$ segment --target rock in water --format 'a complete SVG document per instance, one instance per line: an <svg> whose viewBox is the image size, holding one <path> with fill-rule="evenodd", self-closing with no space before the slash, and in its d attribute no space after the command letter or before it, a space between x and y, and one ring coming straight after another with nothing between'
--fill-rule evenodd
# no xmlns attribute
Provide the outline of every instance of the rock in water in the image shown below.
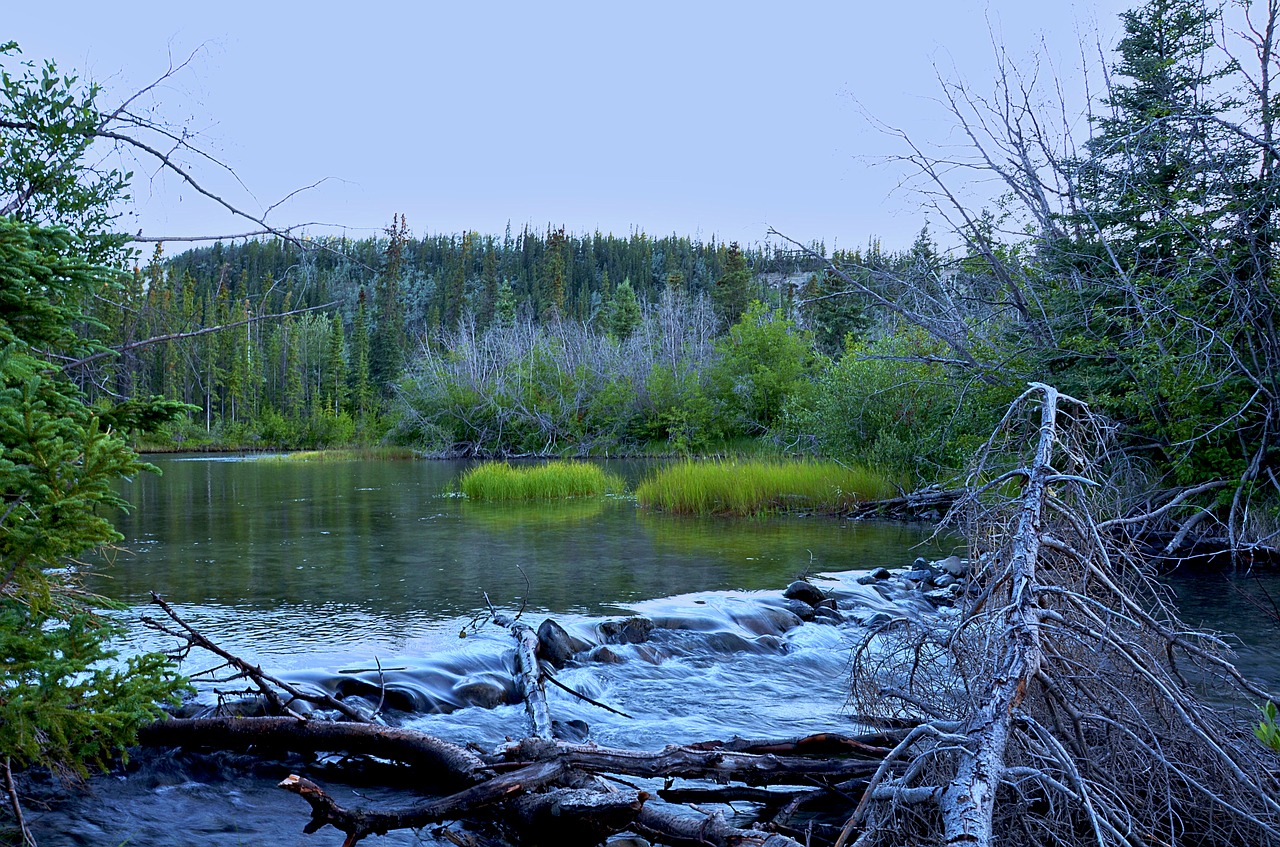
<svg viewBox="0 0 1280 847"><path fill-rule="evenodd" d="M789 599L785 599L783 608L794 614L803 621L809 621L813 619L816 608L812 605L799 600Z"/></svg>
<svg viewBox="0 0 1280 847"><path fill-rule="evenodd" d="M815 606L824 599L823 593L816 587L807 581L799 580L790 584L784 592L784 597L788 599L799 600L810 605Z"/></svg>
<svg viewBox="0 0 1280 847"><path fill-rule="evenodd" d="M654 628L653 621L638 616L620 621L606 621L599 624L598 628L604 642L610 644L639 644L647 641Z"/></svg>
<svg viewBox="0 0 1280 847"><path fill-rule="evenodd" d="M548 617L538 628L537 635L539 645L538 650L539 656L558 669L564 667L576 652L573 640L564 628Z"/></svg>
<svg viewBox="0 0 1280 847"><path fill-rule="evenodd" d="M935 563L934 565L953 577L961 578L967 575L968 567L967 562L956 555L952 555Z"/></svg>

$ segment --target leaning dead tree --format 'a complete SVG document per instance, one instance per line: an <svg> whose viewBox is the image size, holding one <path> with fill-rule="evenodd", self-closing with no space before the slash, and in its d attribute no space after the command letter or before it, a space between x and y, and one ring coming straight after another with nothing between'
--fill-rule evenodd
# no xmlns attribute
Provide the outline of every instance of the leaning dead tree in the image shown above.
<svg viewBox="0 0 1280 847"><path fill-rule="evenodd" d="M854 737L830 732L793 739L728 739L641 751L560 738L544 694L560 661L554 623L535 629L491 608L486 621L508 631L514 642L511 673L529 721L524 737L484 749L382 724L382 703L372 712L283 682L217 647L157 598L165 618L151 624L191 648L211 651L222 660L223 682L247 685L279 716L172 719L147 727L140 740L147 745L335 754L401 763L415 789L431 788L431 796L398 806L348 807L314 780L296 772L279 784L311 807L305 831L339 830L345 847L395 829L455 826L502 844L595 844L626 830L663 844L866 847L907 843L961 845L1280 845L1280 794L1275 755L1254 741L1252 704L1275 698L1238 673L1222 640L1186 627L1131 549L1101 528L1097 515L1117 501L1110 487L1111 426L1078 401L1045 384L1033 384L1010 408L974 462L966 498L951 512L970 542L969 571L956 605L932 608L909 602L864 632L852 660L852 706L871 731ZM725 816L731 802L755 810L749 818Z"/></svg>
<svg viewBox="0 0 1280 847"><path fill-rule="evenodd" d="M1221 640L1182 625L1163 592L1129 551L1099 531L1095 509L1108 498L1105 461L1111 432L1086 406L1044 384L1033 384L1012 406L972 467L969 496L957 509L971 547L970 591L955 615L932 618L902 616L873 631L859 650L854 669L854 705L871 719L905 721L914 728L886 756L838 841L864 845L938 841L948 844L1091 844L1103 845L1280 843L1280 806L1274 756L1257 745L1250 733L1252 715L1240 707L1271 697L1237 673Z"/></svg>

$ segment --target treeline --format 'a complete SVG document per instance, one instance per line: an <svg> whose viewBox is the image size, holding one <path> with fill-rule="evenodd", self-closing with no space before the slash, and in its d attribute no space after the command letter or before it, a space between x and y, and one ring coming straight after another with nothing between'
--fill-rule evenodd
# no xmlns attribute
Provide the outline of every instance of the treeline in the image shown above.
<svg viewBox="0 0 1280 847"><path fill-rule="evenodd" d="M188 426L171 432L177 442L238 445L313 446L379 438L395 418L394 389L407 364L466 322L480 329L521 320L599 327L628 318L664 291L725 299L728 313L740 314L752 298L769 297L780 303L795 294L795 280L818 264L803 252L766 245L754 248L677 236L654 239L644 234L577 236L560 229L493 236L471 233L414 238L398 216L382 237L364 239L254 240L195 249L167 258L159 246L146 265L135 268L124 290L101 297L93 313L100 323L93 331L123 355L84 372L83 382L93 396L120 397L159 395L198 407ZM169 336L170 341L131 348L138 341Z"/></svg>

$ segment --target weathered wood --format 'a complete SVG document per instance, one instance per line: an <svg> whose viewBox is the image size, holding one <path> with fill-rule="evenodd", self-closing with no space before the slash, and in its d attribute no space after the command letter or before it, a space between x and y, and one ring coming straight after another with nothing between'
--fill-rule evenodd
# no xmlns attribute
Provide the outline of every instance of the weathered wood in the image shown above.
<svg viewBox="0 0 1280 847"><path fill-rule="evenodd" d="M328 752L376 756L425 769L432 777L445 784L472 785L492 774L479 757L462 747L420 732L370 724L326 721L302 721L292 718L267 717L233 718L175 719L162 720L141 728L138 742L143 745L212 749L246 750L252 747L310 753Z"/></svg>
<svg viewBox="0 0 1280 847"><path fill-rule="evenodd" d="M874 774L879 764L876 760L861 758L810 758L761 755L722 750L699 750L672 745L657 751L641 751L556 741L549 742L529 739L504 750L507 756L520 760L555 760L596 773L607 773L646 777L710 779L719 782L739 781L751 785L788 784L826 784Z"/></svg>
<svg viewBox="0 0 1280 847"><path fill-rule="evenodd" d="M533 839L559 847L593 847L602 843L607 837L630 827L650 795L642 790L601 791L590 788L564 788L537 794L528 794L518 797L509 804L513 817L523 832L554 834L554 838Z"/></svg>
<svg viewBox="0 0 1280 847"><path fill-rule="evenodd" d="M818 733L807 736L785 739L747 739L735 736L727 741L712 740L686 745L691 750L718 750L758 754L837 755L846 754L858 754L878 758L888 753L901 739L905 733L899 732L877 732L854 736L849 736L836 733Z"/></svg>
<svg viewBox="0 0 1280 847"><path fill-rule="evenodd" d="M541 673L537 657L538 641L536 632L526 624L500 615L494 615L494 622L510 631L516 642L514 674L524 699L525 708L530 720L532 737L550 740L553 736L551 718L541 680Z"/></svg>
<svg viewBox="0 0 1280 847"><path fill-rule="evenodd" d="M721 813L691 815L677 808L651 802L645 804L636 817L633 828L648 838L679 847L758 847L801 847L798 842L787 836L759 830L742 829L728 824Z"/></svg>
<svg viewBox="0 0 1280 847"><path fill-rule="evenodd" d="M349 720L359 722L373 722L372 717L327 694L306 692L287 682L264 672L260 666L254 665L227 651L201 633L180 617L159 594L151 592L152 602L162 610L172 625L145 616L141 619L146 626L186 643L185 652L195 648L210 652L223 660L227 666L236 669L232 679L244 678L253 683L275 712L299 718L303 717L291 709L292 704L299 701L339 712Z"/></svg>
<svg viewBox="0 0 1280 847"><path fill-rule="evenodd" d="M564 764L554 762L542 762L490 780L448 796L392 811L352 810L340 806L315 783L296 775L290 775L278 786L302 797L312 807L312 818L303 831L311 835L325 826L332 826L347 835L343 847L350 847L368 835L380 835L395 829L417 828L430 824L453 819L478 808L492 805L554 782L565 773Z"/></svg>
<svg viewBox="0 0 1280 847"><path fill-rule="evenodd" d="M1041 605L1037 588L1036 570L1041 541L1042 511L1048 485L1058 475L1051 464L1057 436L1058 391L1050 385L1034 384L1027 394L1040 393L1041 412L1039 434L1033 460L1026 474L1007 567L1012 582L1011 593L1012 600L1005 613L1002 653L1007 658L1002 674L994 680L982 708L969 720L966 730L973 744L961 751L955 777L943 790L939 803L943 817L944 837L947 844L971 844L986 847L992 843L995 799L1006 769L1005 755L1013 719L1043 662L1040 628L1046 610Z"/></svg>

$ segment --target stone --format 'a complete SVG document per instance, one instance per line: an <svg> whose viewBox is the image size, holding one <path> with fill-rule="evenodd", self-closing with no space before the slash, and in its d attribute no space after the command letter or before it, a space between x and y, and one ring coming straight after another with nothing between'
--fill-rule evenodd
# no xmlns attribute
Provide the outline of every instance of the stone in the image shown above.
<svg viewBox="0 0 1280 847"><path fill-rule="evenodd" d="M949 589L938 589L924 592L923 597L931 603L938 605L949 605L954 602L955 596L953 592Z"/></svg>
<svg viewBox="0 0 1280 847"><path fill-rule="evenodd" d="M933 578L934 574L931 570L926 568L908 571L900 575L902 579L909 580L916 582L925 582L929 581Z"/></svg>
<svg viewBox="0 0 1280 847"><path fill-rule="evenodd" d="M822 623L837 624L844 622L844 617L839 611L825 607L815 608L814 622Z"/></svg>
<svg viewBox="0 0 1280 847"><path fill-rule="evenodd" d="M798 617L803 621L810 621L813 619L815 610L813 606L802 601L788 598L783 600L782 607Z"/></svg>
<svg viewBox="0 0 1280 847"><path fill-rule="evenodd" d="M784 598L798 600L815 606L826 597L821 590L806 581L798 580L789 584L784 592Z"/></svg>
<svg viewBox="0 0 1280 847"><path fill-rule="evenodd" d="M944 572L954 577L960 578L966 576L968 572L968 563L958 556L953 555L937 562L935 566Z"/></svg>
<svg viewBox="0 0 1280 847"><path fill-rule="evenodd" d="M954 576L948 573L944 573L934 578L933 583L940 588L947 588L957 583L958 579Z"/></svg>
<svg viewBox="0 0 1280 847"><path fill-rule="evenodd" d="M623 659L615 652L607 647L602 645L591 651L587 656L588 660L599 663L616 664L622 663Z"/></svg>
<svg viewBox="0 0 1280 847"><path fill-rule="evenodd" d="M510 692L503 686L495 682L484 680L468 680L460 683L453 688L453 696L462 706L477 706L482 708L491 709L511 702Z"/></svg>
<svg viewBox="0 0 1280 847"><path fill-rule="evenodd" d="M870 576L876 579L886 579L892 576L892 572L888 569L884 567L878 567L870 572Z"/></svg>
<svg viewBox="0 0 1280 847"><path fill-rule="evenodd" d="M563 668L571 659L575 652L573 641L565 629L552 619L548 618L541 623L537 630L539 656L558 669Z"/></svg>
<svg viewBox="0 0 1280 847"><path fill-rule="evenodd" d="M653 622L639 616L618 621L606 621L599 624L598 629L604 642L610 644L639 644L648 640L654 628Z"/></svg>

